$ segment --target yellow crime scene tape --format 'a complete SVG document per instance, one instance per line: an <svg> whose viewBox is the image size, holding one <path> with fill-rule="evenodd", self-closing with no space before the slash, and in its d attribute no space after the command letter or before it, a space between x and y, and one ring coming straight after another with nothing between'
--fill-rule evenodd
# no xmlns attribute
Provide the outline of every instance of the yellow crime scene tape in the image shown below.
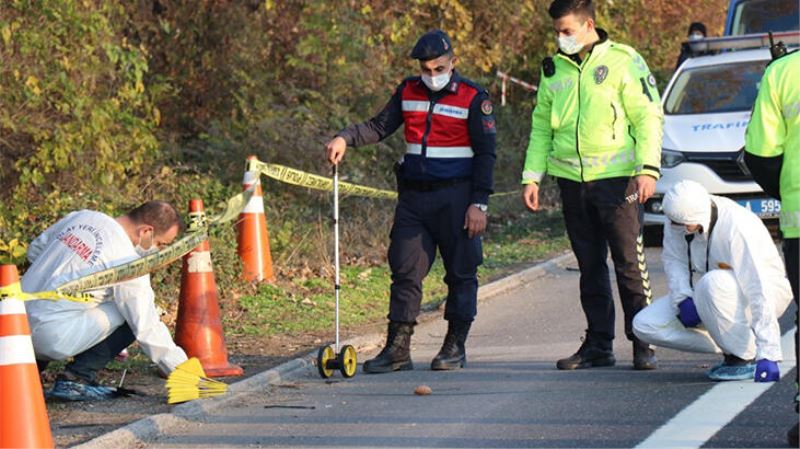
<svg viewBox="0 0 800 449"><path fill-rule="evenodd" d="M31 293L26 293L22 291L20 282L15 283L5 287L0 287L0 300L11 298L23 301L44 299L51 300L65 300L83 303L90 303L95 302L95 298L92 296L87 294L73 295L68 295L54 291Z"/></svg>
<svg viewBox="0 0 800 449"><path fill-rule="evenodd" d="M22 291L18 283L0 289L0 300L11 297L21 300L64 300L83 303L98 302L93 296L81 292L109 286L142 276L169 264L182 257L208 238L208 227L232 221L241 213L252 196L255 189L255 185L227 200L225 209L221 214L208 218L204 213L190 214L188 233L176 242L155 253L130 262L84 276L61 285L52 291L29 293ZM324 191L333 191L333 179L281 165L268 163L252 158L247 161L245 169L250 172L258 172L268 177L289 184ZM397 199L397 192L344 182L339 182L340 193L357 196L382 199ZM517 193L518 190L493 194L494 197Z"/></svg>
<svg viewBox="0 0 800 449"><path fill-rule="evenodd" d="M277 164L265 163L254 158L248 160L246 167L246 171L257 172L271 178L285 183L318 190L329 191L333 191L333 182L332 178L328 178ZM397 193L392 191L363 186L345 182L339 182L339 193L365 197L388 199L397 199Z"/></svg>
<svg viewBox="0 0 800 449"><path fill-rule="evenodd" d="M263 162L254 158L247 160L246 171L253 172L258 172L268 177L285 183L318 190L327 191L333 191L333 179L277 164ZM364 197L384 199L397 199L397 192L369 187L345 182L339 182L339 189L340 193ZM518 193L519 190L505 192L492 194L491 197L498 197Z"/></svg>
<svg viewBox="0 0 800 449"><path fill-rule="evenodd" d="M106 287L145 275L182 257L208 238L208 227L217 225L231 221L241 213L255 191L255 185L227 200L225 209L221 214L208 218L203 213L191 214L187 234L176 242L151 255L120 265L84 276L61 285L52 291L30 293L22 292L19 283L0 289L0 300L9 297L22 300L46 299L51 300L63 300L86 303L97 302L91 295L80 293L86 290Z"/></svg>

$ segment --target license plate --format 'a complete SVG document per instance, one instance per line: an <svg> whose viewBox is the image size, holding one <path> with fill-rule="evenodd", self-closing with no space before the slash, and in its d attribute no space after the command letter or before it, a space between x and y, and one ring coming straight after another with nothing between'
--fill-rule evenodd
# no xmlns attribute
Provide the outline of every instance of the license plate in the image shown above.
<svg viewBox="0 0 800 449"><path fill-rule="evenodd" d="M781 204L779 200L775 199L748 199L744 200L736 200L742 206L753 212L761 218L775 218L779 217L781 209Z"/></svg>

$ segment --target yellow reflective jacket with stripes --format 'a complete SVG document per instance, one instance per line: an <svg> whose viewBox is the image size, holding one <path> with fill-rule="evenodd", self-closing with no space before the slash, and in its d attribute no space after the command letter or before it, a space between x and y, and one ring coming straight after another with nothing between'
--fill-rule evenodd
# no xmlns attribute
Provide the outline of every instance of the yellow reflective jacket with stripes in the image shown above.
<svg viewBox="0 0 800 449"><path fill-rule="evenodd" d="M610 41L603 30L597 29L600 39L581 63L560 52L544 63L537 98L537 104L532 114L532 127L522 177L522 184L539 183L545 174L580 182L619 177L628 177L644 174L659 179L663 121L663 114L656 82L643 58L631 47Z"/></svg>
<svg viewBox="0 0 800 449"><path fill-rule="evenodd" d="M782 167L780 172L781 228L785 238L800 238L800 82L800 50L772 62L763 76L751 119L746 132L746 151L755 155L769 158L783 156Z"/></svg>

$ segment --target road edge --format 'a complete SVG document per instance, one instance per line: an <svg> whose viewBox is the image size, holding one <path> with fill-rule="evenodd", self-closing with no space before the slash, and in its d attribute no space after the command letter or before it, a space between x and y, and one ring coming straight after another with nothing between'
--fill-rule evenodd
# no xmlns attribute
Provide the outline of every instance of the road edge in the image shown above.
<svg viewBox="0 0 800 449"><path fill-rule="evenodd" d="M256 391L266 390L270 386L294 378L307 371L315 369L316 350L304 356L293 359L278 366L230 385L228 394L216 398L199 401L194 401L174 406L171 412L153 415L141 419L77 445L70 446L74 449L102 449L110 447L121 448L134 448L163 434L167 431L180 425L201 419L215 410L225 407L247 394L251 394ZM499 279L478 288L478 301L484 301L502 294L522 288L540 278L574 258L571 252L565 252L524 270ZM384 339L384 332L353 337L343 343L358 347L378 345Z"/></svg>

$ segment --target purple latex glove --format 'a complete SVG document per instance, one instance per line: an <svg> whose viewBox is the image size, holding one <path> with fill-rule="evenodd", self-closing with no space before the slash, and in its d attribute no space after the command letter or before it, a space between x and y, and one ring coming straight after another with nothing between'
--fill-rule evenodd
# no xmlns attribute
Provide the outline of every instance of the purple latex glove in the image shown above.
<svg viewBox="0 0 800 449"><path fill-rule="evenodd" d="M679 312L678 317L681 322L685 327L689 328L698 326L701 322L700 318L692 298L688 297L680 302L678 305Z"/></svg>
<svg viewBox="0 0 800 449"><path fill-rule="evenodd" d="M780 380L780 371L777 362L766 359L759 359L757 364L754 378L755 382L774 382Z"/></svg>

